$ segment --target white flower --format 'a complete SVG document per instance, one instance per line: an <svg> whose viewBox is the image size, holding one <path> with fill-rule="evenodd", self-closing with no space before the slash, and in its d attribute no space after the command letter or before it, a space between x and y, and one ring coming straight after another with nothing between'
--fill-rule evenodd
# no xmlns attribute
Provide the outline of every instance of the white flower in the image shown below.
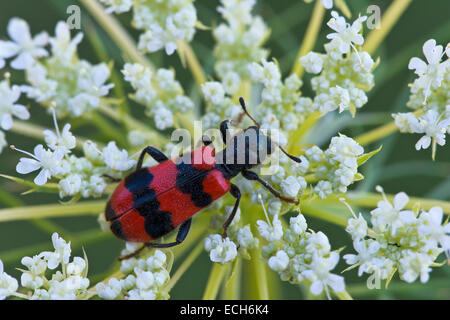
<svg viewBox="0 0 450 320"><path fill-rule="evenodd" d="M395 195L393 205L389 202L385 200L379 201L377 205L377 208L371 211L372 216L371 219L372 224L375 229L381 232L385 230L387 226L390 226L391 228L392 235L395 235L397 228L402 226L405 223L409 222L415 218L414 212L407 210L401 210L406 206L409 201L409 197L403 191Z"/></svg>
<svg viewBox="0 0 450 320"><path fill-rule="evenodd" d="M307 249L308 253L320 255L324 255L330 252L331 247L328 238L323 232L319 231L319 232L312 234L307 240L306 251Z"/></svg>
<svg viewBox="0 0 450 320"><path fill-rule="evenodd" d="M30 115L26 107L20 104L14 104L19 99L21 92L20 87L16 85L11 86L10 88L8 80L4 80L0 82L0 127L5 130L8 130L12 128L13 122L12 115L13 115L23 120L29 119Z"/></svg>
<svg viewBox="0 0 450 320"><path fill-rule="evenodd" d="M351 218L348 220L348 224L346 228L346 231L351 234L352 238L352 239L356 240L359 239L363 239L367 234L367 230L368 228L366 220L363 217L361 213L360 212L358 218Z"/></svg>
<svg viewBox="0 0 450 320"><path fill-rule="evenodd" d="M4 300L7 297L13 294L17 291L18 287L18 281L4 272L3 262L0 259L0 300Z"/></svg>
<svg viewBox="0 0 450 320"><path fill-rule="evenodd" d="M331 9L333 6L333 0L322 0L322 3L326 9Z"/></svg>
<svg viewBox="0 0 450 320"><path fill-rule="evenodd" d="M101 63L92 67L87 65L83 68L79 78L77 84L78 88L82 91L78 96L88 101L91 106L97 107L99 104L99 97L106 96L111 88L114 87L114 84L104 84L109 77L110 73L109 69L105 63Z"/></svg>
<svg viewBox="0 0 450 320"><path fill-rule="evenodd" d="M320 197L318 198L324 199L326 198L333 193L332 184L328 181L324 180L320 180L314 188L314 192Z"/></svg>
<svg viewBox="0 0 450 320"><path fill-rule="evenodd" d="M332 163L338 162L350 168L357 168L357 157L363 154L364 150L356 141L351 138L347 137L343 135L337 137L333 137L329 146L325 153L327 157L329 157Z"/></svg>
<svg viewBox="0 0 450 320"><path fill-rule="evenodd" d="M149 271L144 271L136 267L134 271L136 275L136 287L139 289L144 290L148 290L152 288L154 286L155 280L153 273Z"/></svg>
<svg viewBox="0 0 450 320"><path fill-rule="evenodd" d="M34 275L43 275L47 269L47 262L37 255L32 257L34 258L28 257L23 257L21 261L21 263L27 267L30 272Z"/></svg>
<svg viewBox="0 0 450 320"><path fill-rule="evenodd" d="M111 141L103 150L102 154L105 164L110 168L114 170L123 171L129 170L133 166L135 165L136 161L131 159L129 159L127 150L119 150L114 141Z"/></svg>
<svg viewBox="0 0 450 320"><path fill-rule="evenodd" d="M285 251L281 250L279 250L276 254L276 255L269 258L268 263L269 267L273 270L279 272L285 270L288 266L289 262L289 258Z"/></svg>
<svg viewBox="0 0 450 320"><path fill-rule="evenodd" d="M83 258L79 257L74 257L73 262L67 264L67 274L70 276L80 276L84 273L85 269L87 266L86 262Z"/></svg>
<svg viewBox="0 0 450 320"><path fill-rule="evenodd" d="M53 150L61 149L64 154L70 153L70 150L76 147L76 139L70 131L71 125L67 123L63 128L62 134L59 132L59 128L56 126L56 134L50 130L44 130L43 133L45 137L45 141L48 146ZM56 125L56 119L55 120Z"/></svg>
<svg viewBox="0 0 450 320"><path fill-rule="evenodd" d="M306 220L302 214L299 214L295 217L291 217L290 220L290 228L295 234L299 235L303 234L306 230L307 229L307 225Z"/></svg>
<svg viewBox="0 0 450 320"><path fill-rule="evenodd" d="M26 71L26 76L29 83L32 84L31 86L27 85L21 85L22 92L26 93L27 97L35 100L38 102L49 101L54 98L57 94L58 82L47 77L48 70L41 64L37 62L30 67Z"/></svg>
<svg viewBox="0 0 450 320"><path fill-rule="evenodd" d="M262 66L257 63L253 63L249 66L249 70L252 80L256 81L261 82L267 87L273 86L280 82L281 76L279 69L275 63L271 61L269 62L263 58L261 61Z"/></svg>
<svg viewBox="0 0 450 320"><path fill-rule="evenodd" d="M298 180L295 176L289 176L281 182L280 186L282 189L284 194L285 194L290 197L296 197L300 191L306 187L306 185L300 183L303 182Z"/></svg>
<svg viewBox="0 0 450 320"><path fill-rule="evenodd" d="M309 73L316 74L320 73L322 70L324 59L323 55L313 52L309 52L308 54L304 56L299 59L302 64L307 72Z"/></svg>
<svg viewBox="0 0 450 320"><path fill-rule="evenodd" d="M446 223L445 225L442 225L443 213L443 209L440 207L433 207L427 212L422 212L420 216L420 221L421 223L418 228L419 234L431 237L434 241L439 242L445 251L450 249L450 231L450 223Z"/></svg>
<svg viewBox="0 0 450 320"><path fill-rule="evenodd" d="M424 115L419 118L419 124L420 128L416 133L426 133L421 139L419 139L415 146L416 150L427 149L431 145L432 139L438 144L442 146L445 145L445 134L447 129L450 125L450 118L441 120L441 118L438 113L434 110L428 110Z"/></svg>
<svg viewBox="0 0 450 320"><path fill-rule="evenodd" d="M100 298L109 300L113 300L117 298L120 294L122 289L121 282L115 278L111 278L105 286L105 284L101 282L97 284L95 288L97 293Z"/></svg>
<svg viewBox="0 0 450 320"><path fill-rule="evenodd" d="M443 47L440 45L436 45L436 41L434 39L430 39L424 43L423 48L423 52L427 60L428 64L419 58L415 57L411 58L408 67L409 69L414 71L420 78L415 81L414 85L420 88L425 90L425 95L428 96L430 87L431 86L439 87L444 77L444 73L446 69L450 64L448 60L442 63L440 61L443 55Z"/></svg>
<svg viewBox="0 0 450 320"><path fill-rule="evenodd" d="M328 285L335 292L344 292L345 288L344 277L329 273L330 269L331 271L336 266L339 260L339 254L335 252L331 252L328 258L325 258L318 255L314 255L312 262L310 265L311 270L302 271L302 275L310 281L311 281L310 291L315 295L319 295L324 289L327 293L328 297Z"/></svg>
<svg viewBox="0 0 450 320"><path fill-rule="evenodd" d="M423 284L429 280L429 274L431 271L430 265L433 262L429 255L412 251L413 250L406 250L403 254L402 258L399 261L399 268L400 278L406 282L411 283L415 281L418 276Z"/></svg>
<svg viewBox="0 0 450 320"><path fill-rule="evenodd" d="M214 105L217 105L224 101L225 93L223 86L220 82L207 82L201 85L201 87L205 100L210 102Z"/></svg>
<svg viewBox="0 0 450 320"><path fill-rule="evenodd" d="M351 26L346 22L344 17L339 16L336 11L331 11L332 18L328 21L327 25L336 32L327 35L327 39L332 39L332 42L336 43L341 53L344 54L349 52L351 46L354 47L353 43L357 45L362 45L364 41L363 36L359 33L362 27L362 23L368 18L366 16L362 16L355 20Z"/></svg>
<svg viewBox="0 0 450 320"><path fill-rule="evenodd" d="M163 130L167 128L172 127L174 123L173 114L171 111L166 108L162 107L159 107L153 111L156 126L159 130Z"/></svg>
<svg viewBox="0 0 450 320"><path fill-rule="evenodd" d="M360 276L365 272L372 272L371 265L371 260L380 249L380 245L377 241L371 240L365 241L360 239L356 239L353 243L354 248L358 253L357 255L353 254L347 254L343 256L343 257L347 264L352 265L357 264L355 263L360 263L360 266L358 270L358 276Z"/></svg>
<svg viewBox="0 0 450 320"><path fill-rule="evenodd" d="M154 254L150 257L147 260L147 264L149 269L152 270L157 270L163 268L166 262L166 255L160 250L155 250Z"/></svg>
<svg viewBox="0 0 450 320"><path fill-rule="evenodd" d="M83 35L80 31L72 40L70 34L70 30L67 25L67 23L63 21L59 21L55 28L55 37L51 37L49 40L52 48L52 54L60 59L64 63L71 63L72 58L76 52L77 46L81 41L83 37Z"/></svg>
<svg viewBox="0 0 450 320"><path fill-rule="evenodd" d="M11 67L21 70L29 68L35 61L35 59L49 55L48 54L44 47L48 42L48 36L46 32L40 33L33 38L31 36L28 24L25 20L18 18L12 18L9 22L7 28L8 34L13 41L0 41L0 57L4 58L8 58L18 55L11 63Z"/></svg>
<svg viewBox="0 0 450 320"><path fill-rule="evenodd" d="M266 222L262 220L258 220L257 223L257 227L260 234L263 238L270 242L281 239L283 235L283 230L281 222L278 217L278 214L274 214L272 222L272 226Z"/></svg>
<svg viewBox="0 0 450 320"><path fill-rule="evenodd" d="M70 242L68 243L63 239L62 239L56 232L52 234L52 241L55 251L53 252L41 252L40 256L47 260L48 268L51 269L55 269L60 263L64 264L68 264L71 252Z"/></svg>
<svg viewBox="0 0 450 320"><path fill-rule="evenodd" d="M223 264L224 263L234 260L237 255L237 248L235 243L228 238L223 239L220 235L214 234L205 239L204 244L206 250L210 252L210 257L211 261Z"/></svg>
<svg viewBox="0 0 450 320"><path fill-rule="evenodd" d="M238 229L236 237L237 241L241 247L248 249L257 248L259 243L259 242L258 238L254 237L250 229L250 225L246 225L245 227Z"/></svg>
<svg viewBox="0 0 450 320"><path fill-rule="evenodd" d="M38 185L44 185L53 175L57 175L61 172L62 168L60 167L62 158L64 157L64 152L60 149L56 150L53 152L49 150L45 150L43 146L40 144L34 148L34 155L24 151L17 149L16 150L20 151L26 154L35 159L25 158L20 158L19 162L16 167L16 171L21 174L27 174L34 171L41 169L41 170L34 180L34 183Z"/></svg>

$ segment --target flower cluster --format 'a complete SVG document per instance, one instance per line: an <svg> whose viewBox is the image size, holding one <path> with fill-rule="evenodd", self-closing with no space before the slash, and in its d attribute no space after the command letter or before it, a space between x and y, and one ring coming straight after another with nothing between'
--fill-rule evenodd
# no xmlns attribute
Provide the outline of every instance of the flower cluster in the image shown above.
<svg viewBox="0 0 450 320"><path fill-rule="evenodd" d="M286 134L290 131L297 129L298 125L303 121L302 114L296 112L295 106L301 93L299 92L302 82L295 73L291 75L282 81L280 67L274 62L269 62L262 58L261 64L253 62L249 67L250 76L251 80L262 84L263 88L261 92L261 103L256 109L255 115L260 119L262 129L275 129L280 130L280 144L286 144Z"/></svg>
<svg viewBox="0 0 450 320"><path fill-rule="evenodd" d="M326 113L337 109L341 112L348 109L354 117L356 110L367 103L367 97L366 92L372 89L374 85L374 78L372 72L375 67L375 63L369 53L358 51L358 47L364 43L364 39L360 32L362 28L362 23L366 20L365 16L357 18L351 25L346 22L344 17L339 16L337 12L332 11L332 18L328 21L327 25L335 31L327 36L331 41L325 45L326 54L311 52L300 58L300 62L307 72L318 75L311 79L311 85L316 94L313 100L307 97L299 99L296 106L296 110L307 115L316 111Z"/></svg>
<svg viewBox="0 0 450 320"><path fill-rule="evenodd" d="M28 291L26 295L18 292L18 281L3 272L3 267L0 260L0 299L4 299L8 296L16 296L20 298L35 300L73 300L86 294L89 286L89 280L87 276L88 267L86 258L76 257L70 263L71 251L70 241L69 244L56 233L53 233L52 238L53 245L55 250L42 252L32 257L24 257L21 262L27 269L19 269L22 273L20 281L22 287ZM52 274L50 279L48 276L49 270L54 270L61 265L61 271L57 271Z"/></svg>
<svg viewBox="0 0 450 320"><path fill-rule="evenodd" d="M327 237L324 233L320 232L307 231L308 226L303 215L299 213L297 216L289 218L289 227L284 228L281 221L276 214L273 218L272 223L261 220L257 221L259 234L269 243L262 247L262 255L267 261L269 267L280 275L281 280L295 284L304 283L309 283L311 294L318 295L324 291L330 299L329 288L338 293L343 292L345 288L344 278L330 272L337 264L339 260L339 253L336 251L331 251L331 247Z"/></svg>
<svg viewBox="0 0 450 320"><path fill-rule="evenodd" d="M175 80L175 76L173 71L168 69L159 69L154 72L147 67L137 63L126 63L122 72L124 75L124 79L130 83L135 91L133 98L140 103L144 104L147 108L148 115L154 118L156 127L160 130L175 126L173 112L185 113L193 108L194 105L190 98L184 95L184 91L178 81Z"/></svg>
<svg viewBox="0 0 450 320"><path fill-rule="evenodd" d="M395 195L392 203L383 195L385 199L378 202L377 208L371 211L371 228L369 229L368 224L361 214L349 219L346 231L352 236L354 248L358 254L343 255L346 262L354 267L359 267L358 272L359 277L364 273L373 274L380 280L391 279L395 272L398 271L401 279L409 283L414 282L418 277L422 283L428 281L432 266L436 266L435 261L441 253L450 251L450 224L442 221L443 217L443 211L441 207L433 207L427 211L421 210L417 206L415 211L405 209L410 199L403 191ZM380 186L378 191L383 192Z"/></svg>
<svg viewBox="0 0 450 320"><path fill-rule="evenodd" d="M151 256L146 259L131 258L127 260L122 261L120 270L124 275L123 279L111 278L106 282L98 283L95 288L99 297L110 300L117 299L144 300L165 300L169 298L169 294L165 289L170 279L169 270L170 272L169 262L165 254L160 250L155 250ZM128 243L122 253L124 255L134 252L140 244Z"/></svg>
<svg viewBox="0 0 450 320"><path fill-rule="evenodd" d="M164 48L167 54L170 55L178 48L176 42L182 40L191 41L195 33L195 27L197 20L196 10L192 3L192 0L170 0L164 1L142 0L137 1L127 0L99 0L108 6L107 12L123 13L133 9L133 18L132 22L134 27L143 31L139 38L138 48L145 52L153 52L158 51Z"/></svg>
<svg viewBox="0 0 450 320"><path fill-rule="evenodd" d="M77 116L96 108L100 105L100 98L107 95L114 84L105 84L110 74L109 69L105 63L94 65L83 59L79 59L76 50L83 36L81 32L71 39L70 31L65 22L58 22L55 29L55 37L50 37L45 33L40 33L32 41L28 25L24 20L17 18L12 18L8 25L8 32L12 41L0 41L0 52L9 52L8 57L18 55L11 63L11 67L18 69L24 69L26 73L26 78L29 84L20 86L20 90L26 93L27 97L47 107L54 104L58 116L68 115ZM44 48L48 43L51 47L50 53ZM12 47L17 49L13 51L8 51ZM15 93L11 98L16 97L18 93Z"/></svg>
<svg viewBox="0 0 450 320"><path fill-rule="evenodd" d="M450 44L447 45L447 49L445 52L442 45L436 45L435 39L429 39L423 46L423 52L428 63L416 57L411 58L408 68L414 71L418 78L415 79L411 86L411 93L407 106L417 112L399 113L393 115L396 124L400 131L406 133L418 133L423 135L418 141L415 146L416 150L425 149L432 145L433 151L432 155L434 160L436 143L441 146L445 145L445 135L450 132ZM447 60L441 61L444 55L447 55Z"/></svg>
<svg viewBox="0 0 450 320"><path fill-rule="evenodd" d="M268 28L260 17L251 15L251 11L256 1L254 0L221 0L221 5L217 8L226 22L218 25L213 31L213 35L216 41L216 45L214 49L214 54L217 59L215 66L215 70L223 85L226 92L230 94L234 94L244 80L249 78L249 72L248 67L253 62L259 61L267 56L267 50L261 48L266 39L269 34Z"/></svg>
<svg viewBox="0 0 450 320"><path fill-rule="evenodd" d="M77 198L94 196L99 197L104 193L107 185L105 179L105 175L115 177L122 177L122 172L128 170L135 165L136 161L129 158L127 150L119 150L114 141L109 142L107 146L100 151L95 143L89 140L83 143L84 157L78 157L72 154L72 150L76 147L77 142L70 130L70 124L66 124L61 133L56 120L56 116L54 112L54 118L56 133L50 130L44 130L45 141L47 148L40 144L35 147L33 154L21 150L14 147L13 148L29 156L30 158L22 157L16 167L16 171L21 174L27 174L40 169L39 173L34 180L35 184L39 186L46 184L49 179L56 178L58 181L59 194L61 198L68 196Z"/></svg>
<svg viewBox="0 0 450 320"><path fill-rule="evenodd" d="M209 253L211 261L223 264L234 260L238 255L244 258L250 259L249 250L259 248L259 239L253 235L249 224L242 227L240 221L240 210L238 209L237 213L227 231L227 237L223 239L222 235L217 233L211 234L204 240L204 244L205 250ZM214 216L211 220L211 229L212 229L218 232L222 230L222 226L232 211L233 207L231 206L225 206L225 213Z"/></svg>

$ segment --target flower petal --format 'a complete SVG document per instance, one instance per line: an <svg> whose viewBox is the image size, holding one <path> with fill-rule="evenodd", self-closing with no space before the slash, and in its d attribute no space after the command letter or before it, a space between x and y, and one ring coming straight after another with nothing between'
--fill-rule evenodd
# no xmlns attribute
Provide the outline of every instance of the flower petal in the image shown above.
<svg viewBox="0 0 450 320"><path fill-rule="evenodd" d="M404 208L409 201L409 198L405 192L401 192L397 194L396 195L394 198L394 207L396 210L400 210Z"/></svg>
<svg viewBox="0 0 450 320"><path fill-rule="evenodd" d="M22 44L32 40L31 39L29 27L26 21L22 19L18 18L12 18L9 22L7 28L8 33L11 38L12 39L19 44Z"/></svg>
<svg viewBox="0 0 450 320"><path fill-rule="evenodd" d="M427 65L422 59L415 57L414 57L410 59L410 61L408 65L408 69L413 70L415 70L415 73L419 75L423 75L426 71L427 67Z"/></svg>
<svg viewBox="0 0 450 320"><path fill-rule="evenodd" d="M34 59L30 53L28 52L21 52L18 57L14 59L11 63L11 67L17 70L23 70L28 68L33 64L34 60Z"/></svg>
<svg viewBox="0 0 450 320"><path fill-rule="evenodd" d="M47 169L42 169L39 174L38 174L34 180L34 183L37 185L44 185L51 176L50 171Z"/></svg>
<svg viewBox="0 0 450 320"><path fill-rule="evenodd" d="M16 171L21 174L27 174L34 171L38 170L41 166L40 162L37 161L33 159L27 158L20 158L19 162L16 167Z"/></svg>

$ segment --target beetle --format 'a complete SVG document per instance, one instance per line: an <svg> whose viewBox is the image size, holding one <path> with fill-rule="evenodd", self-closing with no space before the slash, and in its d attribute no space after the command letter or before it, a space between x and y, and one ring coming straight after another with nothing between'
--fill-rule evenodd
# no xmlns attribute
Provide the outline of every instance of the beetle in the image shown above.
<svg viewBox="0 0 450 320"><path fill-rule="evenodd" d="M128 241L145 243L142 247L130 254L118 259L127 259L137 254L146 247L165 248L177 245L185 241L191 225L192 216L229 192L236 199L233 209L223 225L223 237L227 236L227 229L235 216L239 206L241 195L239 188L229 181L240 173L246 179L258 182L275 196L286 202L298 204L297 200L282 195L250 169L259 165L274 151L274 147L278 146L288 157L297 162L302 160L289 154L260 130L260 126L247 111L243 97L239 100L245 114L256 124L240 131L232 137L227 137L229 120L221 121L220 131L225 148L216 154L208 137L202 137L203 146L194 150L190 153L171 160L159 150L151 146L146 147L141 153L134 171L123 179L112 194L105 208L105 218L110 224L110 229L118 238ZM179 227L175 242L161 243L153 242ZM149 155L160 164L150 167L143 167L144 155ZM251 140L252 135L255 139Z"/></svg>

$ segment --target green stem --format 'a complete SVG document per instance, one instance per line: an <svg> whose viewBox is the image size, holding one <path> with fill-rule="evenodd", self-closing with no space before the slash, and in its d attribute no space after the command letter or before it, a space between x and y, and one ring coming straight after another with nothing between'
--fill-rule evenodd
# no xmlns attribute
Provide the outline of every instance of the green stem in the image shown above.
<svg viewBox="0 0 450 320"><path fill-rule="evenodd" d="M213 263L213 264L209 277L205 291L202 299L205 300L215 300L217 296L218 291L222 283L225 276L226 272L229 268L229 263L226 265L222 265L218 263Z"/></svg>
<svg viewBox="0 0 450 320"><path fill-rule="evenodd" d="M242 259L239 257L237 257L235 262L236 264L233 269L233 271L229 278L226 282L224 288L224 293L223 295L225 300L238 300L240 296L241 283L242 277Z"/></svg>
<svg viewBox="0 0 450 320"><path fill-rule="evenodd" d="M364 207L376 207L378 202L384 199L382 195L377 193L360 193L350 192L345 196L348 203L352 205ZM446 214L450 214L450 202L432 199L428 199L416 197L409 197L409 201L405 208L406 209L413 209L418 202L420 204L420 208L424 210L428 210L433 207L437 206L441 207ZM385 195L389 201L393 202L395 195L389 195Z"/></svg>
<svg viewBox="0 0 450 320"><path fill-rule="evenodd" d="M178 268L176 272L174 273L165 289L168 293L174 287L177 282L182 276L186 271L198 257L202 251L203 249L203 243L199 242L197 245L189 254L183 261L183 262Z"/></svg>
<svg viewBox="0 0 450 320"><path fill-rule="evenodd" d="M257 291L251 293L255 295L250 299L263 300L269 300L268 279L267 270L266 265L260 256L260 250L251 250L250 254L252 258L250 262L250 268L252 277L252 281Z"/></svg>
<svg viewBox="0 0 450 320"><path fill-rule="evenodd" d="M316 0L312 15L308 25L306 33L302 43L296 57L292 71L292 73L296 74L301 78L303 74L304 70L299 60L302 57L312 50L316 41L319 32L321 27L325 11L325 9L320 0Z"/></svg>
<svg viewBox="0 0 450 320"><path fill-rule="evenodd" d="M342 291L344 292L334 292L335 295L341 300L353 300L352 296L346 291Z"/></svg>
<svg viewBox="0 0 450 320"><path fill-rule="evenodd" d="M49 217L62 217L82 215L93 215L98 214L104 210L105 206L105 200L99 200L97 201L91 201L79 202L74 204L68 205L54 204L56 205L43 205L29 206L17 208L0 209L0 221L5 221L22 220Z"/></svg>
<svg viewBox="0 0 450 320"><path fill-rule="evenodd" d="M178 50L180 55L184 55L184 58L182 58L182 62L185 57L188 66L191 71L198 86L201 90L201 85L206 82L206 77L204 73L203 69L196 56L191 46L187 42L183 40L184 41L177 41Z"/></svg>
<svg viewBox="0 0 450 320"><path fill-rule="evenodd" d="M151 141L157 144L163 143L167 140L161 134L154 130L149 130L149 126L142 122L135 119L131 116L127 114L123 116L121 113L109 106L104 104L100 104L99 110L110 117L118 122L122 122L126 124L130 128L137 129L146 133Z"/></svg>
<svg viewBox="0 0 450 320"><path fill-rule="evenodd" d="M91 0L79 0L87 9L98 23L102 26L112 39L123 52L129 57L131 61L134 61L144 65L153 70L153 65L141 54L137 48L136 43L116 19L111 15L106 14L103 8L97 1Z"/></svg>
<svg viewBox="0 0 450 320"><path fill-rule="evenodd" d="M399 130L394 121L393 121L363 134L355 138L355 141L359 143L360 145L364 146L376 141L377 141ZM422 115L423 111L424 110L416 110L416 111L412 113L416 116Z"/></svg>
<svg viewBox="0 0 450 320"><path fill-rule="evenodd" d="M347 226L347 222L350 217L350 213L345 216L336 211L331 208L328 208L320 205L320 200L313 200L311 201L304 201L301 205L301 212L307 215L321 219L329 222L335 224L342 226ZM338 199L336 203L339 203Z"/></svg>
<svg viewBox="0 0 450 320"><path fill-rule="evenodd" d="M381 27L370 32L363 46L363 50L369 53L373 53L391 30L395 24L399 19L411 2L411 0L394 0L382 17L380 24Z"/></svg>
<svg viewBox="0 0 450 320"><path fill-rule="evenodd" d="M297 149L301 143L304 136L316 123L322 116L322 112L314 112L308 116L305 120L293 134L291 139L290 140L291 143L288 149L289 152L294 153L298 150Z"/></svg>

